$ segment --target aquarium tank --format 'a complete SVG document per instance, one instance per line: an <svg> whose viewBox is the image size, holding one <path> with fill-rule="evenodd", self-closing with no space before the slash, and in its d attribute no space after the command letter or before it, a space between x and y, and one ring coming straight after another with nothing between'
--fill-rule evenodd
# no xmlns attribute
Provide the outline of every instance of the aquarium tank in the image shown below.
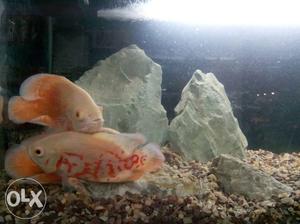
<svg viewBox="0 0 300 224"><path fill-rule="evenodd" d="M300 27L299 2L295 0L243 0L72 0L0 0L0 210L0 223L83 223L100 224L104 223L221 224L283 223L300 224Z"/></svg>

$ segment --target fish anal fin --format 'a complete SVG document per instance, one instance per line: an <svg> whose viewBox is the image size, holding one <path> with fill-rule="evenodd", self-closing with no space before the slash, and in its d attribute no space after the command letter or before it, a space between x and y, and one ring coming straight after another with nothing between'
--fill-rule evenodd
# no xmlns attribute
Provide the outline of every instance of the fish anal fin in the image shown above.
<svg viewBox="0 0 300 224"><path fill-rule="evenodd" d="M81 194L82 195L86 196L90 196L90 193L84 185L80 179L73 177L69 177L65 175L62 175L61 180L62 185L65 190L74 190Z"/></svg>

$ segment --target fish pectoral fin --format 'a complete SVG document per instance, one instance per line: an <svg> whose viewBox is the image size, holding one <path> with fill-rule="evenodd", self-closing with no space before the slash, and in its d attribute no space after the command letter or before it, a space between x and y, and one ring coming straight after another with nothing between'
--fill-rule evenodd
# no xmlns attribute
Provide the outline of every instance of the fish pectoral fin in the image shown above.
<svg viewBox="0 0 300 224"><path fill-rule="evenodd" d="M32 123L38 124L46 126L51 126L49 127L53 126L54 122L52 118L50 116L46 115L42 115L40 116L35 118L29 121Z"/></svg>
<svg viewBox="0 0 300 224"><path fill-rule="evenodd" d="M72 177L65 177L67 178L63 178L63 183L62 181L63 187L68 189L70 188L74 189L79 193L82 195L86 196L90 196L91 195L90 193L81 181L80 179Z"/></svg>

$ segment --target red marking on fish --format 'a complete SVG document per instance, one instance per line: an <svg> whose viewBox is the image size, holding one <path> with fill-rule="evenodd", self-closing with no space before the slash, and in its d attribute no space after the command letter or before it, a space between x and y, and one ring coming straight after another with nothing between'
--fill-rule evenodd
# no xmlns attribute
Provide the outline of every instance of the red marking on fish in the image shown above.
<svg viewBox="0 0 300 224"><path fill-rule="evenodd" d="M81 162L83 160L83 156L79 154L75 153L64 153L61 157L57 162L56 165L56 169L63 169L63 165L66 165L66 171L67 173L71 173L72 172L74 167L79 166L80 164L73 162L74 158L79 158Z"/></svg>
<svg viewBox="0 0 300 224"><path fill-rule="evenodd" d="M113 165L110 160L108 164L107 162L107 165L106 165L108 169L108 175L111 177L115 177L116 175Z"/></svg>
<svg viewBox="0 0 300 224"><path fill-rule="evenodd" d="M98 177L99 172L102 161L100 160L98 160L94 162L95 166L95 168L93 174L94 178L97 179Z"/></svg>
<svg viewBox="0 0 300 224"><path fill-rule="evenodd" d="M62 162L62 164L68 165L67 166L67 171L69 174L72 170L73 166L68 159L69 158L64 158Z"/></svg>
<svg viewBox="0 0 300 224"><path fill-rule="evenodd" d="M56 170L57 170L61 167L63 158L61 155L60 157L56 164Z"/></svg>
<svg viewBox="0 0 300 224"><path fill-rule="evenodd" d="M135 154L131 157L131 159L133 164L138 163L139 159L139 156Z"/></svg>
<svg viewBox="0 0 300 224"><path fill-rule="evenodd" d="M79 172L73 175L76 177L78 177L89 174L92 174L91 165L90 163L84 162L84 166L82 170L82 171Z"/></svg>
<svg viewBox="0 0 300 224"><path fill-rule="evenodd" d="M125 163L124 165L125 169L129 170L132 169L135 164L138 163L139 159L139 156L135 154L133 155L127 159L126 158Z"/></svg>
<svg viewBox="0 0 300 224"><path fill-rule="evenodd" d="M122 170L123 169L119 166L121 165L118 165L117 168L120 173Z"/></svg>

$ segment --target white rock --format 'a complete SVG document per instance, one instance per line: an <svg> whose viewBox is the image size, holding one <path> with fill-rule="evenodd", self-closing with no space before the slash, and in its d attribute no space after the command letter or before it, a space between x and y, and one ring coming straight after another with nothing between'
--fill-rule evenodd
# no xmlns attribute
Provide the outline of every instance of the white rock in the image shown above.
<svg viewBox="0 0 300 224"><path fill-rule="evenodd" d="M225 192L231 194L238 194L242 195L251 199L262 200L267 200L276 195L285 194L288 196L291 192L292 188L286 185L281 183L275 179L271 176L259 170L254 169L253 167L242 161L229 155L221 155L213 161L213 170Z"/></svg>
<svg viewBox="0 0 300 224"><path fill-rule="evenodd" d="M175 109L177 115L171 123L169 130L169 139L172 147L187 158L203 161L208 161L223 153L232 155L240 158L244 158L244 151L247 146L247 141L239 126L237 119L234 117L231 105L225 92L224 87L216 78L212 73L205 74L197 70L182 92L181 99Z"/></svg>
<svg viewBox="0 0 300 224"><path fill-rule="evenodd" d="M168 122L165 110L161 104L161 93L162 71L160 66L154 62L146 55L144 51L138 48L135 44L123 49L104 60L99 61L91 70L86 71L80 79L76 83L87 91L98 104L104 106L104 112L105 126L116 129L122 132L142 132L150 141L161 142L164 140L168 126Z"/></svg>

